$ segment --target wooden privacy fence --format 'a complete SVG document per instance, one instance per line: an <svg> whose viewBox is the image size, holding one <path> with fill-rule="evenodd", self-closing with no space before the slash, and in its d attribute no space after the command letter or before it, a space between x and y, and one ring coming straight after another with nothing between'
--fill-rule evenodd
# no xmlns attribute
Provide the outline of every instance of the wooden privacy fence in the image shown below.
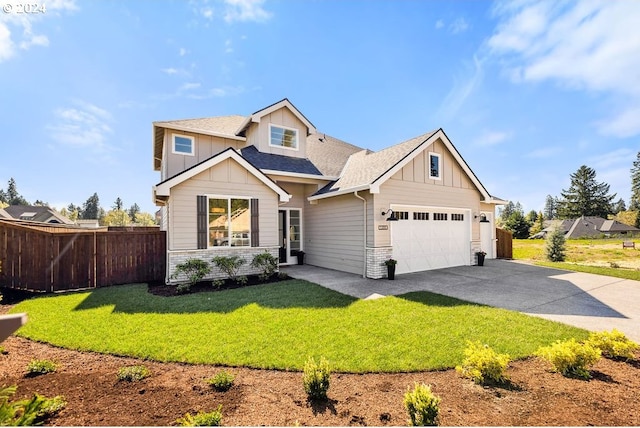
<svg viewBox="0 0 640 428"><path fill-rule="evenodd" d="M0 220L0 287L43 292L51 292L90 288L119 284L164 280L165 274L166 246L165 233L157 228L137 227L90 230L57 226L37 225Z"/></svg>
<svg viewBox="0 0 640 428"><path fill-rule="evenodd" d="M513 237L511 232L507 230L496 228L496 235L497 241L496 245L497 251L497 258L511 259L513 258L512 245L512 241Z"/></svg>

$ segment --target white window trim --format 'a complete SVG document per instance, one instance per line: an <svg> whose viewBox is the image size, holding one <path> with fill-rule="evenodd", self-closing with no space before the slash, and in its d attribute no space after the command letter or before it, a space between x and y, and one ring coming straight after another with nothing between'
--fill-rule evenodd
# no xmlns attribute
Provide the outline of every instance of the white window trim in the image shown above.
<svg viewBox="0 0 640 428"><path fill-rule="evenodd" d="M438 180L442 180L442 159L440 154L432 152L429 152L428 164L429 178L429 179ZM431 159L432 155L438 159L438 174L440 175L436 176L432 175L431 170Z"/></svg>
<svg viewBox="0 0 640 428"><path fill-rule="evenodd" d="M229 233L227 245L216 246L212 246L210 240L208 235L207 237L207 249L218 250L227 250L233 248L257 248L251 246L251 219L249 221L249 245L245 246L237 247L231 246L231 237L232 233L231 224L231 216L229 215L227 222L228 230ZM252 197L244 196L216 195L206 194L207 200L207 225L209 224L209 203L210 199L226 199L228 202L227 207L230 215L230 208L231 199L243 199L248 201L249 205L249 216L251 217L251 201ZM207 236L210 230L208 225L207 228Z"/></svg>
<svg viewBox="0 0 640 428"><path fill-rule="evenodd" d="M268 136L269 146L272 147L289 150L298 151L300 146L299 131L297 128L293 128L281 125L274 124L270 123L269 126L269 134ZM277 145L271 144L271 133L272 127L275 127L287 130L295 131L296 141L296 147L288 147Z"/></svg>
<svg viewBox="0 0 640 428"><path fill-rule="evenodd" d="M194 156L195 154L195 138L191 136L180 134L172 134L171 147L173 155L174 154L189 156ZM175 150L176 142L175 137L179 137L183 138L188 139L191 141L191 152L189 153L182 152L178 151Z"/></svg>

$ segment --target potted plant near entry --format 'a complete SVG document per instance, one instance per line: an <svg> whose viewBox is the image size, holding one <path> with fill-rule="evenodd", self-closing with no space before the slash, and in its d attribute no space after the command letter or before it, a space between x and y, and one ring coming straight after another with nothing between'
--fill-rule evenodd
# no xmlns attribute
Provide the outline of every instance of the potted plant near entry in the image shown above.
<svg viewBox="0 0 640 428"><path fill-rule="evenodd" d="M388 279L390 280L394 280L395 278L395 271L397 263L397 260L390 258L384 262L387 268Z"/></svg>
<svg viewBox="0 0 640 428"><path fill-rule="evenodd" d="M304 258L305 252L300 250L296 252L297 260L297 264L299 265L303 265L304 263Z"/></svg>
<svg viewBox="0 0 640 428"><path fill-rule="evenodd" d="M482 266L484 265L484 261L486 254L487 253L481 250L477 252L476 251L477 260L477 264L478 266Z"/></svg>

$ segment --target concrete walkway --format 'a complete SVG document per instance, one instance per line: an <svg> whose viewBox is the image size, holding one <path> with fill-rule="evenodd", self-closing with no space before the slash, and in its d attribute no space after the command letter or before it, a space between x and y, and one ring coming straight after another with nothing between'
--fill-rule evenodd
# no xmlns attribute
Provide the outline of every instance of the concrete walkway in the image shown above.
<svg viewBox="0 0 640 428"><path fill-rule="evenodd" d="M635 341L640 342L640 282L605 276L540 267L515 261L497 260L486 260L484 266L464 266L400 275L393 281L367 279L357 275L307 265L286 267L281 269L292 277L307 280L339 292L359 298L378 298L390 295L399 295L415 291L429 291L477 303L514 310L595 331L618 329Z"/></svg>

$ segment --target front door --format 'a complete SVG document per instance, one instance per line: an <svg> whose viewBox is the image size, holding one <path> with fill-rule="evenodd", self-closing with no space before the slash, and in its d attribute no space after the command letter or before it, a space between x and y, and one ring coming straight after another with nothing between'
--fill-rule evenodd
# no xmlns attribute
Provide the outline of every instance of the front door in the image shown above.
<svg viewBox="0 0 640 428"><path fill-rule="evenodd" d="M279 210L278 220L279 228L279 240L280 244L279 255L279 260L280 264L288 262L287 257L288 241L287 226L287 210Z"/></svg>
<svg viewBox="0 0 640 428"><path fill-rule="evenodd" d="M279 211L278 222L280 246L279 253L279 260L280 264L291 264L296 263L298 251L302 250L302 227L301 210L297 209L284 209Z"/></svg>

